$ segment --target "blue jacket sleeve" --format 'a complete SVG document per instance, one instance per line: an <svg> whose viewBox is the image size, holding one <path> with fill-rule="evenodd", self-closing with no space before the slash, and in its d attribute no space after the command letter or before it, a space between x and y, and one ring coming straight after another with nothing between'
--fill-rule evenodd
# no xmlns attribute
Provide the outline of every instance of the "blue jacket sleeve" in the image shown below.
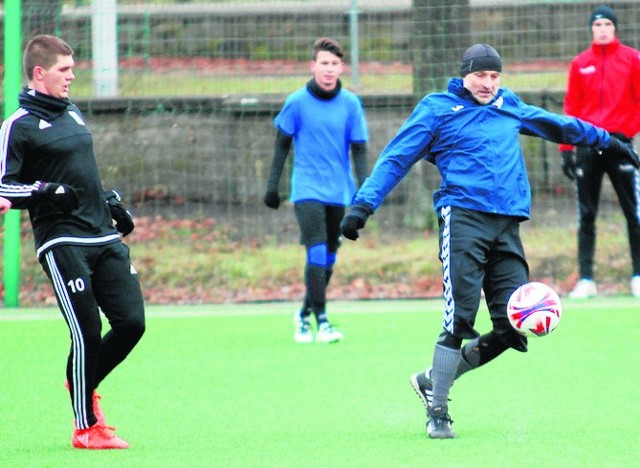
<svg viewBox="0 0 640 468"><path fill-rule="evenodd" d="M353 205L363 203L369 205L374 211L378 208L384 199L406 175L415 163L428 155L428 149L433 137L434 120L433 113L429 112L427 103L423 100L400 128L394 138L389 142L380 155L371 173L354 197Z"/></svg>
<svg viewBox="0 0 640 468"><path fill-rule="evenodd" d="M608 132L587 122L574 117L555 114L536 106L526 104L519 100L523 128L520 132L527 135L537 136L556 143L564 143L579 146L586 146L591 147L597 150L601 150L608 147L610 137Z"/></svg>

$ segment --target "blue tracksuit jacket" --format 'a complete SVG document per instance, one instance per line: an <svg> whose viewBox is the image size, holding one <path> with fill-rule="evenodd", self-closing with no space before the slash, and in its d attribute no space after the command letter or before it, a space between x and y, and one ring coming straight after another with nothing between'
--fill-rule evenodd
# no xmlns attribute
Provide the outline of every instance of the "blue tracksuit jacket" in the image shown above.
<svg viewBox="0 0 640 468"><path fill-rule="evenodd" d="M308 89L304 87L289 95L282 109L275 119L276 128L294 139L294 157L291 181L291 202L316 201L326 204L348 206L356 190L349 157L350 144L354 142L366 142L369 137L364 110L359 97L344 88L331 100L322 100L314 97Z"/></svg>
<svg viewBox="0 0 640 468"><path fill-rule="evenodd" d="M417 161L425 159L436 165L442 178L440 188L432 195L436 211L445 205L528 219L530 213L531 193L525 165L518 137L520 133L540 137L554 142L593 147L598 150L608 147L610 138L608 132L576 118L558 115L522 102L518 96L507 88L500 88L494 99L487 106L477 103L459 78L451 78L446 92L427 95L418 105L380 155L369 177L354 196L353 204L365 203L374 209L378 208L384 198L400 181Z"/></svg>

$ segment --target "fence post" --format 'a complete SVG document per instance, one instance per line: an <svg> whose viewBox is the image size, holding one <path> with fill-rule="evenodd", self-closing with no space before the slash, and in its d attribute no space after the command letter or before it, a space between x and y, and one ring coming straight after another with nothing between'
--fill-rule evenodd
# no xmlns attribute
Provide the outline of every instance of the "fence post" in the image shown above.
<svg viewBox="0 0 640 468"><path fill-rule="evenodd" d="M357 0L352 0L350 14L350 25L351 47L350 49L352 86L356 90L358 90L360 86L358 65L359 61L359 42L358 13Z"/></svg>
<svg viewBox="0 0 640 468"><path fill-rule="evenodd" d="M21 24L22 16L22 6L20 0L5 3L4 34L4 62L5 66L4 89L4 118L9 117L18 107L18 95L21 89L22 71L22 58L21 54L22 30ZM4 217L4 283L5 293L4 302L6 307L19 307L20 271L20 254L21 250L20 227L21 212L17 210L10 210Z"/></svg>

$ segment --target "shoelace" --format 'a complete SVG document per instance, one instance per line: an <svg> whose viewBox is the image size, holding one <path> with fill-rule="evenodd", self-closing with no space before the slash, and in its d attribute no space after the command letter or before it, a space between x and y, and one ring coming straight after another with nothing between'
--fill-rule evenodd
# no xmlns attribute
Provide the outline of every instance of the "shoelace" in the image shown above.
<svg viewBox="0 0 640 468"><path fill-rule="evenodd" d="M112 426L104 425L97 425L97 430L101 432L101 433L109 438L111 438L115 437L114 430L115 432L116 428Z"/></svg>
<svg viewBox="0 0 640 468"><path fill-rule="evenodd" d="M447 422L451 424L454 422L448 414L444 414L435 418L437 422L442 421Z"/></svg>
<svg viewBox="0 0 640 468"><path fill-rule="evenodd" d="M110 438L115 436L113 432L117 429L116 428L112 426L104 425L100 424L96 424L96 425L86 429L80 430L82 431L79 432L84 433L92 431L96 431Z"/></svg>

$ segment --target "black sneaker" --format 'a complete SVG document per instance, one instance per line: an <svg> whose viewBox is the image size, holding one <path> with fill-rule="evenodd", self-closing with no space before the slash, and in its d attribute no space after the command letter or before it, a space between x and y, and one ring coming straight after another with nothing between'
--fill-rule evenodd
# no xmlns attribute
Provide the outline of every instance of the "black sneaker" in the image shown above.
<svg viewBox="0 0 640 468"><path fill-rule="evenodd" d="M417 373L411 376L411 384L415 391L421 399L428 414L429 407L432 405L433 394L433 390L432 381L430 377L431 368L430 368L423 372Z"/></svg>
<svg viewBox="0 0 640 468"><path fill-rule="evenodd" d="M451 430L451 425L453 422L449 415L447 406L437 406L428 410L429 419L427 423L426 429L429 437L433 439L442 439L455 438L455 433Z"/></svg>

